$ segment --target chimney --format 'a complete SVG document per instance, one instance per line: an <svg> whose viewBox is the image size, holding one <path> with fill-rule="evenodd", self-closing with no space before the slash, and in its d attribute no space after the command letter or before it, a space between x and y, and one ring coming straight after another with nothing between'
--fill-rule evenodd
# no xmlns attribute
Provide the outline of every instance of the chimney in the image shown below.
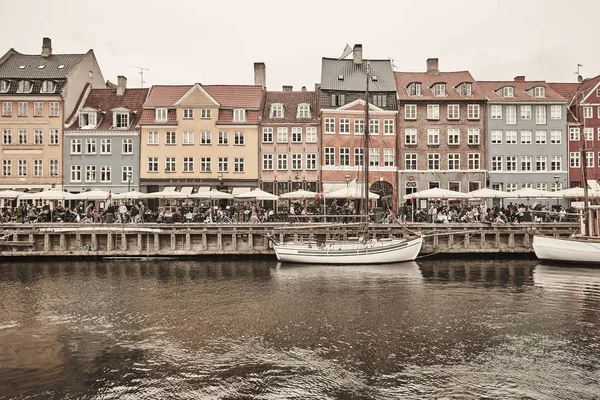
<svg viewBox="0 0 600 400"><path fill-rule="evenodd" d="M515 78L514 76L514 81L525 81L525 76L516 76Z"/></svg>
<svg viewBox="0 0 600 400"><path fill-rule="evenodd" d="M292 92L293 90L293 86L287 85L283 85L282 90L283 88L283 92Z"/></svg>
<svg viewBox="0 0 600 400"><path fill-rule="evenodd" d="M51 39L47 37L44 37L43 39L43 43L42 47L41 56L46 58L52 55Z"/></svg>
<svg viewBox="0 0 600 400"><path fill-rule="evenodd" d="M302 86L301 90L302 92L306 92L306 86Z"/></svg>
<svg viewBox="0 0 600 400"><path fill-rule="evenodd" d="M439 74L438 63L438 58L428 58L426 62L427 68L427 74Z"/></svg>
<svg viewBox="0 0 600 400"><path fill-rule="evenodd" d="M361 65L363 60L362 48L362 44L355 44L354 46L353 53L353 57L354 65Z"/></svg>
<svg viewBox="0 0 600 400"><path fill-rule="evenodd" d="M315 91L318 92L319 92L321 88L321 84L319 83L315 83Z"/></svg>
<svg viewBox="0 0 600 400"><path fill-rule="evenodd" d="M266 88L266 66L264 62L255 62L254 65L254 81L255 85L260 85L263 89Z"/></svg>
<svg viewBox="0 0 600 400"><path fill-rule="evenodd" d="M117 96L122 96L125 92L127 84L127 78L124 76L120 76L122 75L118 76L117 93L116 91Z"/></svg>

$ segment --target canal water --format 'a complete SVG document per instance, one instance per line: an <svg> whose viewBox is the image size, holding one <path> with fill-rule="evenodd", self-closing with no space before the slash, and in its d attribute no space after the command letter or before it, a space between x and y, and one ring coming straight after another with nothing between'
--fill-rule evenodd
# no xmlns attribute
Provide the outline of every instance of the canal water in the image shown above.
<svg viewBox="0 0 600 400"><path fill-rule="evenodd" d="M153 260L137 261L0 263L0 399L587 399L600 398L600 269L550 266L531 260L476 261L454 260L423 261L381 266L318 266L282 265L269 261L195 261Z"/></svg>

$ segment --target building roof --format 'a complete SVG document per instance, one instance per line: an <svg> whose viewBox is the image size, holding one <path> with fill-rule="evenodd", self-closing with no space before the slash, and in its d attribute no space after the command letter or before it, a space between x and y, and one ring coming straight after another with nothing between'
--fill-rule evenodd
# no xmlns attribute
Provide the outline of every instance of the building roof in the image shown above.
<svg viewBox="0 0 600 400"><path fill-rule="evenodd" d="M366 68L369 63L371 76L376 77L376 80L372 79L369 83L369 90L372 92L396 92L396 87L392 65L390 60L370 60L364 59L361 64L355 65L353 59L345 59L323 58L321 72L321 90L349 91L364 92L366 89ZM339 79L341 75L344 79Z"/></svg>
<svg viewBox="0 0 600 400"><path fill-rule="evenodd" d="M262 111L262 123L314 123L319 121L319 115L318 92L312 91L297 92L289 91L267 91L264 104ZM299 104L310 104L311 118L297 118L297 110ZM282 104L284 111L283 118L270 118L271 104Z"/></svg>
<svg viewBox="0 0 600 400"><path fill-rule="evenodd" d="M556 92L568 101L570 101L578 90L580 86L580 83L552 83L548 82L548 85Z"/></svg>
<svg viewBox="0 0 600 400"><path fill-rule="evenodd" d="M144 108L165 107L171 107L193 87L193 85L153 85L151 88L146 101L143 106Z"/></svg>
<svg viewBox="0 0 600 400"><path fill-rule="evenodd" d="M551 86L544 81L528 81L515 80L511 81L478 81L479 86L483 89L483 91L489 102L495 103L502 102L514 103L527 102L535 103L550 102L559 102L564 103L568 100L554 90ZM542 98L536 98L525 92L537 86L544 86L546 89L546 97ZM514 97L506 98L499 95L496 91L506 86L510 86L514 87Z"/></svg>
<svg viewBox="0 0 600 400"><path fill-rule="evenodd" d="M394 72L394 75L399 99L448 101L449 100L478 100L482 101L486 99L485 95L482 90L472 76L469 71L453 71L451 72L428 73L426 72ZM444 83L446 86L446 96L442 97L434 95L430 87L437 83ZM421 83L421 96L409 96L406 87L412 83ZM462 96L455 88L462 83L471 83L471 96Z"/></svg>
<svg viewBox="0 0 600 400"><path fill-rule="evenodd" d="M126 89L122 96L117 96L117 89L92 89L86 99L83 108L91 108L99 111L104 114L100 120L97 126L94 130L99 130L106 131L111 129L113 124L112 110L116 108L124 108L133 112L135 116L130 125L130 130L135 130L139 124L142 116L142 107L148 94L149 89L145 88L134 88L130 89ZM78 116L76 117L73 122L71 130L79 130ZM117 129L116 132L124 130Z"/></svg>
<svg viewBox="0 0 600 400"><path fill-rule="evenodd" d="M260 110L246 110L246 121L240 122L233 122L233 109L219 109L219 118L216 124L219 125L257 125L260 121Z"/></svg>
<svg viewBox="0 0 600 400"><path fill-rule="evenodd" d="M263 92L262 87L258 85L201 85L206 91L212 97L224 108L235 108L260 109L262 100Z"/></svg>
<svg viewBox="0 0 600 400"><path fill-rule="evenodd" d="M64 79L69 71L75 67L87 54L53 54L47 57L43 57L39 54L35 55L23 54L18 52L11 48L2 58L6 58L4 62L0 65L0 78L19 79ZM42 68L38 67L45 66Z"/></svg>

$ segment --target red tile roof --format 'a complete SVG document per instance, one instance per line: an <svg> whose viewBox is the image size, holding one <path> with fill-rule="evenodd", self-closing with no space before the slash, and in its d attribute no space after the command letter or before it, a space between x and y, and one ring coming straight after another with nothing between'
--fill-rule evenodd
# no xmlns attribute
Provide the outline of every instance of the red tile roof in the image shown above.
<svg viewBox="0 0 600 400"><path fill-rule="evenodd" d="M517 102L567 102L565 98L555 91L544 81L516 81L478 81L479 85L490 102L508 102L512 103ZM526 93L525 91L537 86L544 86L546 89L546 97L542 98L536 98ZM514 97L505 98L495 92L505 86L514 86Z"/></svg>
<svg viewBox="0 0 600 400"><path fill-rule="evenodd" d="M476 100L481 101L485 100L485 96L472 76L469 71L458 71L454 72L440 72L435 74L424 72L394 72L399 100L427 100L446 101L451 100L455 101L460 100ZM430 88L436 83L446 83L446 97L441 97L435 96ZM460 83L472 83L472 96L463 96L455 89ZM414 82L421 83L421 96L409 96L406 89L409 84Z"/></svg>
<svg viewBox="0 0 600 400"><path fill-rule="evenodd" d="M141 125L177 125L176 110L174 109L168 110L167 121L156 121L155 109L144 109L142 115L140 122Z"/></svg>
<svg viewBox="0 0 600 400"><path fill-rule="evenodd" d="M563 97L568 101L570 101L578 90L581 84L577 83L550 83L549 81L548 85L556 92Z"/></svg>
<svg viewBox="0 0 600 400"><path fill-rule="evenodd" d="M299 92L267 91L264 105L262 109L262 123L314 123L319 121L319 115L318 92L313 91ZM270 110L272 104L283 104L284 112L283 118L270 119ZM310 104L311 118L296 118L299 104Z"/></svg>
<svg viewBox="0 0 600 400"><path fill-rule="evenodd" d="M126 89L122 96L117 96L117 89L92 89L87 97L83 106L85 108L92 108L104 113L97 126L94 130L110 130L113 124L113 118L111 110L117 108L125 108L133 112L135 116L130 125L130 130L135 130L140 122L142 114L142 107L148 94L149 89L143 88L136 88L132 89ZM79 129L78 118L73 121L71 128L75 130ZM120 129L114 131L123 131Z"/></svg>
<svg viewBox="0 0 600 400"><path fill-rule="evenodd" d="M219 118L216 124L219 125L246 125L250 124L251 125L258 124L260 120L260 112L257 110L246 110L246 122L233 122L233 109L220 109L219 114Z"/></svg>
<svg viewBox="0 0 600 400"><path fill-rule="evenodd" d="M147 99L144 104L144 108L159 107L171 107L193 87L193 85L153 85Z"/></svg>
<svg viewBox="0 0 600 400"><path fill-rule="evenodd" d="M261 86L251 85L201 85L223 108L236 108L259 109L261 106L263 92Z"/></svg>

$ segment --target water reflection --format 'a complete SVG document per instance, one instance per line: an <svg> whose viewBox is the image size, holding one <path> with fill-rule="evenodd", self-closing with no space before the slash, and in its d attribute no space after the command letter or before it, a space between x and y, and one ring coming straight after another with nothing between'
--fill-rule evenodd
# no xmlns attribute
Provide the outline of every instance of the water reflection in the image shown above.
<svg viewBox="0 0 600 400"><path fill-rule="evenodd" d="M263 261L154 261L0 264L0 398L162 399L166 398L407 399L438 398L592 398L597 392L593 383L600 369L600 305L599 270L558 269L523 260L479 261L432 260L376 266L320 266L280 264Z"/></svg>

